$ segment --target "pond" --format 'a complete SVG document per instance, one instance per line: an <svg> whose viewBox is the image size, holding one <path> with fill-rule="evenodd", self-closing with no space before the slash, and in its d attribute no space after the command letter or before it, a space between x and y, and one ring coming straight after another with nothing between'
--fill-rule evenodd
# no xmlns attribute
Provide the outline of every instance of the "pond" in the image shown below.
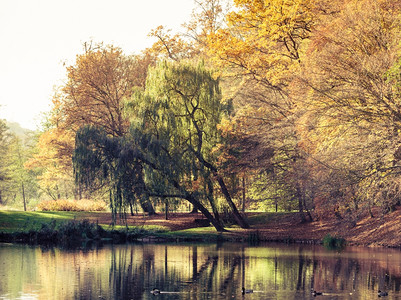
<svg viewBox="0 0 401 300"><path fill-rule="evenodd" d="M252 246L245 244L144 244L112 245L74 250L10 244L0 244L0 299L176 299L314 299L310 289L322 292L321 299L378 299L377 289L386 290L389 295L384 299L401 299L401 251L393 249L373 249L357 247L348 247L341 252L327 250L320 246L305 245L267 244ZM162 292L157 295L150 294L153 288L157 288ZM242 287L253 290L252 293L242 294Z"/></svg>

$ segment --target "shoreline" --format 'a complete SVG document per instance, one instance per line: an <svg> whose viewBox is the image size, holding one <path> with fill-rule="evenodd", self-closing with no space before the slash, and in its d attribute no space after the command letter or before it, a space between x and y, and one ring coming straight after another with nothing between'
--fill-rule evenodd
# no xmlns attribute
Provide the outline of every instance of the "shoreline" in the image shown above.
<svg viewBox="0 0 401 300"><path fill-rule="evenodd" d="M401 210L399 209L391 213L373 218L369 216L363 217L353 224L344 220L339 220L335 218L320 219L312 222L300 222L298 213L247 213L246 216L251 225L251 229L242 229L236 226L227 227L227 232L219 233L212 227L201 227L196 220L203 217L199 214L179 213L171 213L167 221L162 214L152 216L136 215L127 217L125 226L111 227L110 222L111 217L110 213L91 213L87 212L77 213L56 213L30 212L32 213L0 211L0 242L33 243L44 242L76 240L80 242L96 241L122 243L127 242L244 242L252 243L263 242L309 244L322 244L324 238L329 235L335 238L344 239L349 246L401 248ZM36 215L49 217L46 219L41 219L35 229L27 229L20 224L26 224L32 221ZM58 224L71 223L59 232L55 226L56 218L59 214L64 219L57 219ZM16 218L18 214L21 223L12 228L3 229ZM6 219L6 214L10 214L10 220Z"/></svg>

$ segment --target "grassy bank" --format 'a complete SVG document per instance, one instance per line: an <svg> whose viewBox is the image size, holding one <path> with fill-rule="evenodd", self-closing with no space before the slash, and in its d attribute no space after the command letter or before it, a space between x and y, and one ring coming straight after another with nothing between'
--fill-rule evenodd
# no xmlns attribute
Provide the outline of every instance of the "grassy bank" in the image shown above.
<svg viewBox="0 0 401 300"><path fill-rule="evenodd" d="M160 219L160 222L170 225L170 227L152 223L152 219L147 217L136 217L135 222L131 219L128 219L128 224L123 225L111 226L111 218L110 213L100 212L33 212L11 211L0 211L0 241L9 242L48 243L50 242L61 243L75 241L97 240L110 241L132 241L136 240L143 241L201 241L205 242L226 241L243 241L256 242L261 240L257 230L245 231L237 227L233 227L229 228L229 232L219 233L212 227L202 227L188 228L190 223L182 224L178 227L179 219L172 219L168 221ZM277 217L269 213L261 213L254 216L250 216L249 220L252 225L262 224Z"/></svg>
<svg viewBox="0 0 401 300"><path fill-rule="evenodd" d="M153 225L132 226L122 225L111 226L109 222L103 223L99 223L99 219L104 220L106 215L111 215L106 213L78 212L32 212L10 211L0 211L0 242L15 242L38 243L71 244L92 240L101 241L109 241L118 242L133 241L143 237L166 231L166 229L160 226Z"/></svg>
<svg viewBox="0 0 401 300"><path fill-rule="evenodd" d="M0 211L0 231L2 235L0 240L5 241L4 237L11 237L15 240L23 240L21 235L30 233L35 238L37 231L44 232L50 228L50 230L68 232L68 226L62 225L69 221L73 222L69 227L81 226L73 223L86 220L90 223L101 227L104 231L105 236L99 236L95 234L95 238L106 239L112 239L116 237L135 239L146 241L206 241L211 242L218 241L271 242L324 243L330 245L341 243L346 241L347 245L354 245L396 247L401 247L401 206L394 211L385 215L381 215L379 210L372 210L374 217L369 214L362 216L355 224L335 218L316 219L312 222L302 222L298 214L293 212L287 213L273 213L251 212L246 213L246 217L251 225L250 229L244 230L235 226L227 227L228 232L219 233L212 227L199 227L199 219L205 219L201 214L177 213L171 213L166 221L164 214L149 216L141 215L127 216L126 221L129 226L111 226L111 214L106 212L38 212ZM80 239L90 239L90 232L82 237L79 232L71 235Z"/></svg>

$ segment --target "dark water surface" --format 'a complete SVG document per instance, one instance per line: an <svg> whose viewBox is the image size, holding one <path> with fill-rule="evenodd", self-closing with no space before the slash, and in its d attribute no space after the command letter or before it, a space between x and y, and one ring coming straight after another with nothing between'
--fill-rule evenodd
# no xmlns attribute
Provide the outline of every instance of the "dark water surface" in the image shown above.
<svg viewBox="0 0 401 300"><path fill-rule="evenodd" d="M173 299L315 299L310 292L311 288L324 293L319 299L378 299L377 289L388 291L389 296L380 299L401 299L401 251L393 249L374 249L350 247L339 253L327 250L320 246L269 244L254 246L227 243L219 245L213 244L161 244L109 245L98 248L82 250L67 250L56 248L33 247L22 245L0 244L0 299ZM156 287L162 291L169 292L154 296L149 292ZM243 286L255 292L243 295L241 290Z"/></svg>

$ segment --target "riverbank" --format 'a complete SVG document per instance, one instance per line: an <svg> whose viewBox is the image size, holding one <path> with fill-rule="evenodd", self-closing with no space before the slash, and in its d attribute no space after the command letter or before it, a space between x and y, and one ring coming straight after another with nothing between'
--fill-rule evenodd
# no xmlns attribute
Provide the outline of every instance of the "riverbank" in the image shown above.
<svg viewBox="0 0 401 300"><path fill-rule="evenodd" d="M177 213L170 214L168 221L163 214L152 216L136 215L127 217L125 226L120 219L120 226L112 227L110 213L102 212L30 212L0 211L0 241L8 241L29 239L34 240L34 233L44 229L46 237L46 231L56 227L56 223L64 223L68 221L79 222L85 220L100 226L103 230L96 228L94 238L99 239L107 239L153 241L213 241L217 240L228 241L247 241L251 242L262 241L316 243L321 243L324 237L328 235L345 239L348 244L368 246L401 247L401 209L383 216L374 211L375 217L366 216L361 218L357 223L353 223L333 218L323 219L312 222L301 223L297 213L247 213L246 215L252 229L241 229L235 226L227 228L228 232L218 233L211 227L200 227L204 218L199 214ZM90 239L90 235L86 234L82 238ZM42 224L47 224L44 228Z"/></svg>

